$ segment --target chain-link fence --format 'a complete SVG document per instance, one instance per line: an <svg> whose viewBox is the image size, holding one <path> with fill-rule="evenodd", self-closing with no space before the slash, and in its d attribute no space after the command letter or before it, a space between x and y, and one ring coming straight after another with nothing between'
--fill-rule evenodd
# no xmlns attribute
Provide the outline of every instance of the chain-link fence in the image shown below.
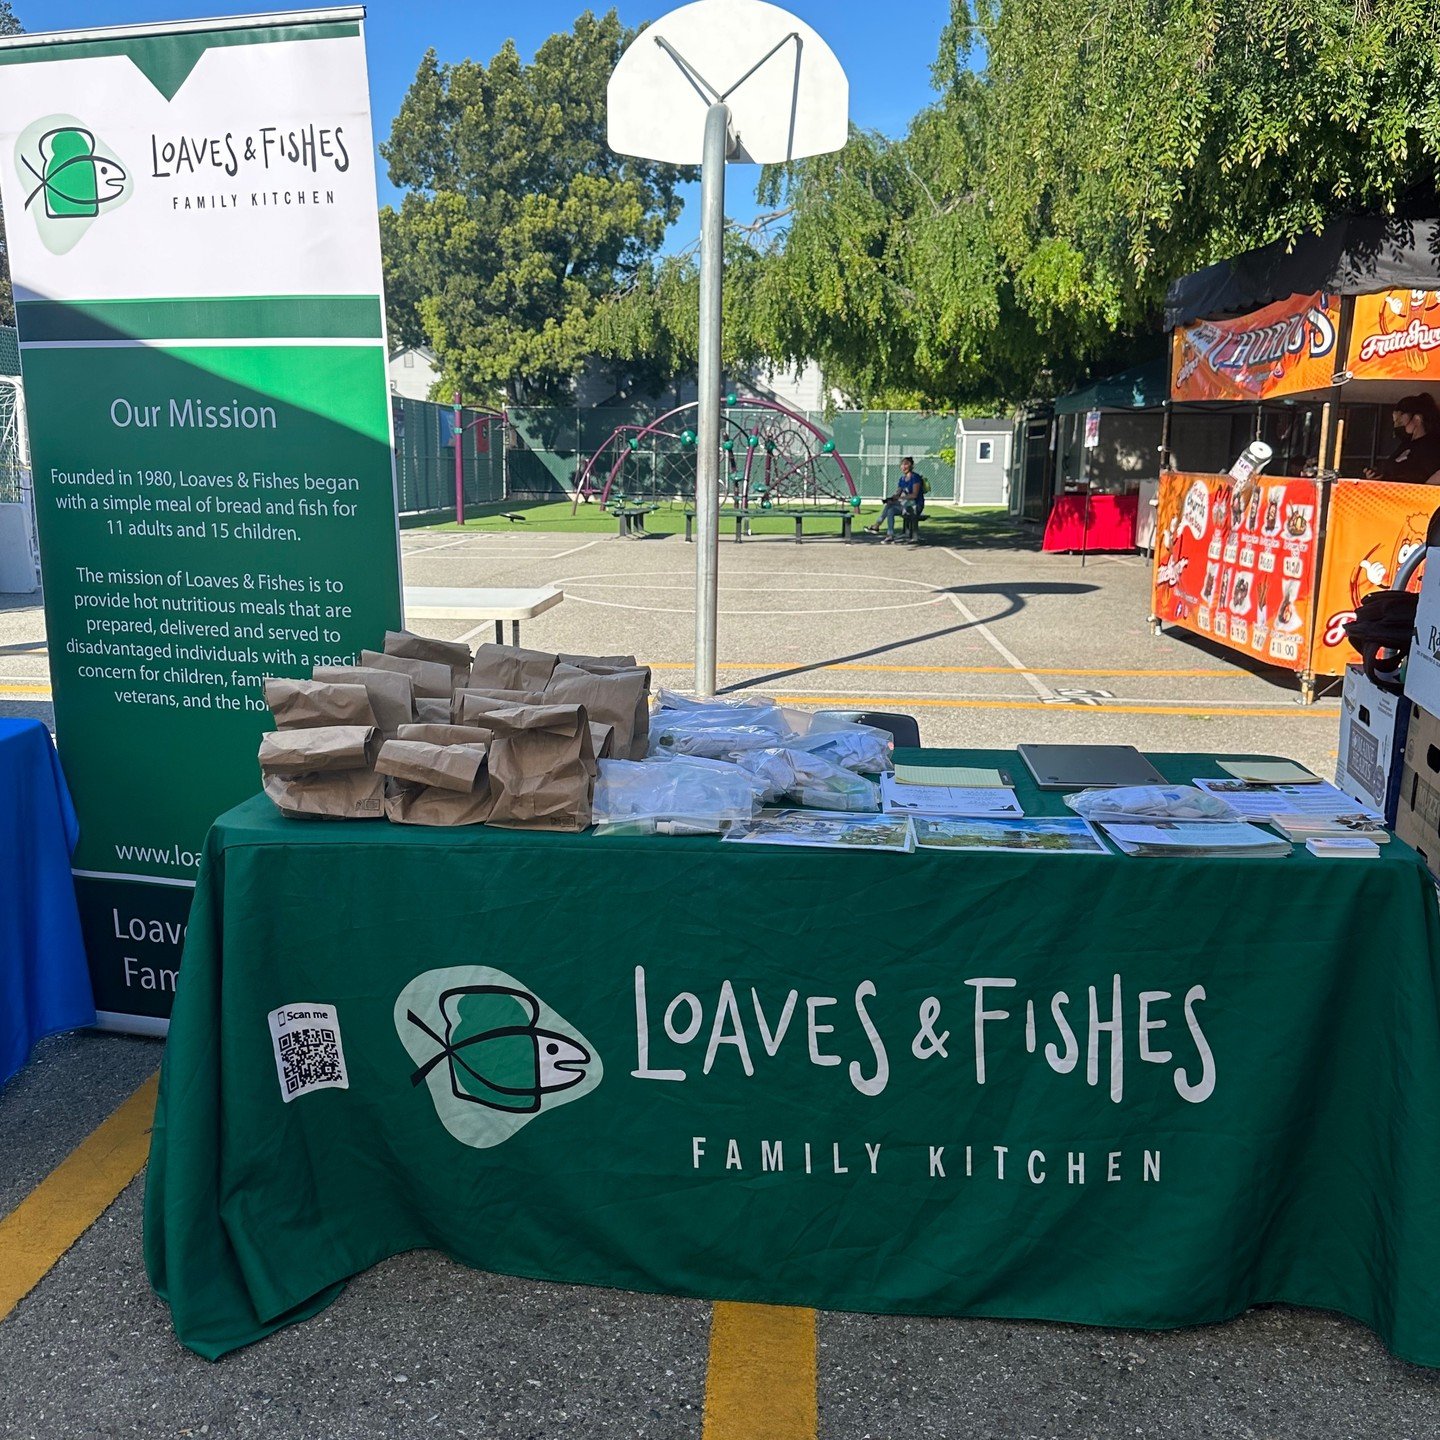
<svg viewBox="0 0 1440 1440"><path fill-rule="evenodd" d="M678 436L694 422L693 414L677 416L667 435L647 435L630 449L626 433L607 445L622 427L640 427L658 418L653 405L622 407L519 407L508 410L505 425L485 412L465 410L462 458L466 504L570 499L591 456L608 447L588 478L589 489L598 494L605 487L617 455L616 485L626 493L674 494L677 499L693 494L694 448ZM957 416L906 411L799 412L833 445L833 452L848 468L858 494L866 501L879 500L893 488L901 457L912 456L917 471L930 483L932 501L960 500L956 469ZM452 407L395 397L394 402L397 480L402 513L452 509L456 500ZM775 413L739 405L725 410L727 435L757 434L778 420ZM843 483L829 454L821 454L815 465L831 467L819 490ZM797 483L795 493L816 493Z"/></svg>

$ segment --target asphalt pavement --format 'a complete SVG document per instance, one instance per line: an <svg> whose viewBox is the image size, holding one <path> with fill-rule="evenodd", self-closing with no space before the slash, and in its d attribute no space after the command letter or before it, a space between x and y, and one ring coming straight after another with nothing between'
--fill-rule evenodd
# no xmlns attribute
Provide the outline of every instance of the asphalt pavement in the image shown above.
<svg viewBox="0 0 1440 1440"><path fill-rule="evenodd" d="M0 1437L410 1437L702 1436L710 1307L700 1302L543 1284L470 1271L428 1251L399 1256L356 1278L323 1314L211 1365L174 1342L165 1305L150 1292L141 1263L142 1174L0 1325ZM762 693L817 707L910 710L927 745L1002 747L1026 740L1123 741L1151 750L1287 754L1326 775L1333 770L1338 719L1334 697L1305 708L1290 676L1237 663L1224 651L1184 636L1149 632L1148 565L1141 557L1048 557L991 520L949 546L771 539L721 543L720 683L729 693ZM1394 1360L1365 1328L1332 1314L1266 1306L1227 1324L1168 1332L1111 1331L1063 1325L820 1314L817 1327L818 1436L823 1440L1117 1436L1426 1440L1440 1432L1440 1376ZM691 679L693 549L677 537L630 540L525 533L473 536L409 531L402 537L407 583L432 586L561 585L566 601L523 627L522 643L548 649L635 653L656 666L660 684L686 689ZM0 1092L0 1215L10 1210L159 1065L159 1041L78 1034L44 1041L29 1068ZM0 607L0 713L49 715L48 673L38 596ZM489 627L435 622L432 634L490 639ZM766 1434L762 1405L752 1434Z"/></svg>

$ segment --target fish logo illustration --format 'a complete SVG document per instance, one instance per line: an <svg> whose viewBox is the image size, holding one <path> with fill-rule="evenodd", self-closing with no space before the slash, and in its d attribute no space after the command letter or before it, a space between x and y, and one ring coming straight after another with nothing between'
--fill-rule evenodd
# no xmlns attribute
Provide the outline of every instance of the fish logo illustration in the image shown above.
<svg viewBox="0 0 1440 1440"><path fill-rule="evenodd" d="M17 170L25 189L25 210L33 216L42 242L54 255L69 252L99 215L122 204L133 192L133 180L122 161L98 141L93 131L76 117L58 114L33 123L20 135L15 154Z"/></svg>
<svg viewBox="0 0 1440 1440"><path fill-rule="evenodd" d="M589 1093L599 1084L604 1070L593 1044L514 977L488 967L465 966L426 972L408 984L395 1003L394 1019L398 1035L415 1066L408 1077L412 1088L427 1087L440 1120L455 1138L480 1149L503 1143L537 1115Z"/></svg>

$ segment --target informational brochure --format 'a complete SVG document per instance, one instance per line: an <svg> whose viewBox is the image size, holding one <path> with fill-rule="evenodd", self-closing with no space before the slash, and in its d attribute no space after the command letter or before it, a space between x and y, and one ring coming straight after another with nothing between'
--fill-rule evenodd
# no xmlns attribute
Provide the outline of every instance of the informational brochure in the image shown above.
<svg viewBox="0 0 1440 1440"><path fill-rule="evenodd" d="M1160 821L1147 824L1103 823L1102 828L1109 839L1128 855L1156 856L1161 855L1209 856L1241 855L1252 856L1287 856L1292 851L1290 843L1254 825L1243 822L1178 822Z"/></svg>
<svg viewBox="0 0 1440 1440"><path fill-rule="evenodd" d="M829 848L855 850L910 852L915 849L915 834L910 816L858 814L812 810L789 809L763 812L753 824L743 829L737 827L724 836L725 843Z"/></svg>
<svg viewBox="0 0 1440 1440"><path fill-rule="evenodd" d="M1084 820L1072 817L1046 817L1006 819L987 817L943 816L916 816L914 822L917 844L929 848L974 851L1104 855L1110 853L1093 828Z"/></svg>
<svg viewBox="0 0 1440 1440"><path fill-rule="evenodd" d="M1211 779L1197 778L1193 784L1209 793L1223 798L1244 818L1268 822L1279 813L1317 817L1364 816L1383 823L1383 816L1328 782L1273 784L1254 783L1236 779Z"/></svg>
<svg viewBox="0 0 1440 1440"><path fill-rule="evenodd" d="M1024 811L1012 789L1004 788L937 785L922 786L897 782L894 776L884 775L880 780L882 807L887 812L972 816L1021 817Z"/></svg>

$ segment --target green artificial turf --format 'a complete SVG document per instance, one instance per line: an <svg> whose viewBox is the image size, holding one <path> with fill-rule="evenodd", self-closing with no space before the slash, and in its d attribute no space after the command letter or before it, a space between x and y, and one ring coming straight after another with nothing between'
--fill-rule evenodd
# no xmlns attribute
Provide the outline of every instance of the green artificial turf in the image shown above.
<svg viewBox="0 0 1440 1440"><path fill-rule="evenodd" d="M540 532L564 534L617 534L617 519L597 504L574 506L568 501L519 501L467 508L465 526L457 526L453 519L408 528L424 528L427 532ZM928 543L944 545L1000 545L1014 543L1020 537L1015 523L1003 508L950 509L931 506L921 525L922 538ZM684 507L663 505L645 517L646 530L651 535L684 534ZM781 512L752 519L751 534L793 536L792 512ZM807 523L806 534L822 538L830 531L839 534L839 517L824 517ZM856 530L875 521L880 507L871 503L857 511ZM733 519L722 509L720 534L723 540L733 537Z"/></svg>

